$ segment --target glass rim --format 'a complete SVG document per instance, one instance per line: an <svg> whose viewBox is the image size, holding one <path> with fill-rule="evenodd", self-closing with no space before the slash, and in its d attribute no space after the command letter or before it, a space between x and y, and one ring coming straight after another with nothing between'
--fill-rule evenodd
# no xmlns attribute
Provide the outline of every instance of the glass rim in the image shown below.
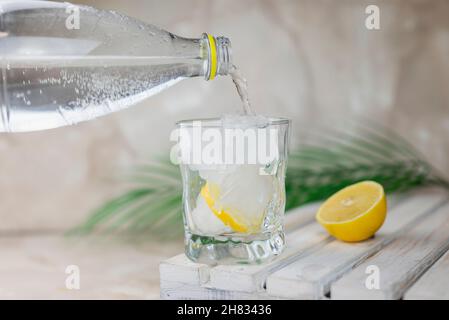
<svg viewBox="0 0 449 320"><path fill-rule="evenodd" d="M215 117L213 118L189 119L181 120L176 122L176 126L193 126L194 121L195 122L201 122L201 125L213 127L221 127L222 125L222 118ZM291 119L286 118L282 117L268 117L268 125L290 125L291 123Z"/></svg>

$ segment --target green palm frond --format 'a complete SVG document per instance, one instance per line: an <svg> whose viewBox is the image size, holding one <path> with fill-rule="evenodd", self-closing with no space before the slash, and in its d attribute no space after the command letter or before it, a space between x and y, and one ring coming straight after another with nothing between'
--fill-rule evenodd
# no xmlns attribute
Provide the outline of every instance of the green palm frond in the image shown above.
<svg viewBox="0 0 449 320"><path fill-rule="evenodd" d="M96 231L111 233L115 232L130 231L137 233L149 231L163 238L174 238L183 234L182 221L182 187L179 169L168 161L159 159L154 162L135 167L128 179L135 185L133 189L109 201L97 210L81 225L70 232L70 234L86 234Z"/></svg>
<svg viewBox="0 0 449 320"><path fill-rule="evenodd" d="M449 184L414 148L395 132L365 120L362 125L358 123L350 123L343 129L319 128L307 133L308 139L290 153L286 179L287 209L291 209L313 201L323 200L342 188L353 183L364 180L373 180L382 184L387 192L404 191L415 187L434 184L448 188ZM163 158L151 163L136 167L131 174L130 180L135 184L135 188L108 202L89 217L86 222L73 231L79 233L89 233L95 230L114 231L150 232L163 237L175 237L183 234L182 221L182 184L179 168Z"/></svg>
<svg viewBox="0 0 449 320"><path fill-rule="evenodd" d="M358 124L348 125L346 130L342 129L321 129L312 135L312 142L301 144L298 149L292 152L289 158L289 164L286 185L287 198L286 209L290 209L306 203L325 199L342 188L356 182L366 180L373 180L382 184L387 193L405 191L414 187L426 185L438 185L448 188L449 184L421 154L400 136L387 128L369 122L365 120L362 126Z"/></svg>

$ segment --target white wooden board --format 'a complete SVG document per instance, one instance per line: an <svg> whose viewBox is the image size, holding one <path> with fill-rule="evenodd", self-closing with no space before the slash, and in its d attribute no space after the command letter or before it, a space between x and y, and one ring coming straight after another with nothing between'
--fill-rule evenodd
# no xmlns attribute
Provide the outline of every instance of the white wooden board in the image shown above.
<svg viewBox="0 0 449 320"><path fill-rule="evenodd" d="M201 286L209 281L209 276L210 266L203 264L195 263L186 257L184 253L169 259L162 262L159 267L161 284L167 282L188 284L196 286Z"/></svg>
<svg viewBox="0 0 449 320"><path fill-rule="evenodd" d="M296 299L321 299L329 292L330 284L357 265L389 243L418 218L428 213L445 202L448 195L444 192L421 192L396 205L393 209L389 209L388 217L384 225L376 237L365 242L350 244L335 240L312 253L277 271L268 277L266 287L268 295Z"/></svg>
<svg viewBox="0 0 449 320"><path fill-rule="evenodd" d="M326 241L330 241L330 237L316 224L312 222L319 204L315 203L294 210L288 214L285 221L287 233L286 237L287 247L278 259L268 264L251 266L221 266L213 267L203 264L192 263L184 253L162 262L160 266L161 282L161 297L167 299L175 299L175 297L194 297L198 299L206 299L215 294L210 291L218 290L220 295L239 299L251 295L255 300L264 291L263 287L265 283L266 275L269 270L275 270L290 262L298 255L306 254L307 250L316 245L323 245ZM201 287L201 290L191 290L194 286ZM238 294L233 292L238 290Z"/></svg>
<svg viewBox="0 0 449 320"><path fill-rule="evenodd" d="M207 286L221 290L251 292L258 292L265 291L267 277L271 274L281 269L299 259L306 256L312 252L332 241L332 239L314 219L317 210L320 204L313 204L295 210L295 212L287 215L291 217L305 216L302 221L304 223L312 219L311 223L307 224L292 232L287 234L286 239L287 246L281 256L276 260L268 264L252 266L219 266L215 267L210 270L210 280ZM391 204L394 206L407 198L407 196L391 196Z"/></svg>
<svg viewBox="0 0 449 320"><path fill-rule="evenodd" d="M389 210L386 222L376 237L365 242L353 244L339 242L331 237L313 220L319 204L312 204L295 210L286 216L287 245L282 255L276 260L268 264L249 266L230 266L222 265L214 267L203 264L192 263L183 253L161 263L160 267L161 279L161 298L166 299L326 299L330 288L332 298L400 298L407 288L434 262L442 255L449 245L449 231L446 237L441 231L445 223L445 217L449 220L448 192L432 188L392 197L388 196ZM375 258L385 272L379 292L365 292L358 287L360 280L367 276L364 272L360 272L367 263L371 263ZM445 274L448 261L442 260L430 270L437 275L422 278L422 282L418 282L416 290L423 293L425 286L433 286L440 274ZM439 282L441 291L449 286L445 282ZM448 209L447 217L442 213L443 207ZM411 291L405 298L414 298Z"/></svg>
<svg viewBox="0 0 449 320"><path fill-rule="evenodd" d="M291 263L300 257L306 255L312 251L318 246L322 246L331 240L327 233L318 224L314 223L305 226L286 236L286 247L281 256L274 261L263 265L241 266L220 265L211 269L210 274L210 286L214 288L225 290L251 292L264 291L265 281L268 275Z"/></svg>
<svg viewBox="0 0 449 320"><path fill-rule="evenodd" d="M222 290L186 284L179 282L164 281L161 286L161 298L168 300L210 300L208 299L217 300L267 300L274 299L263 292L257 293L252 293L236 291L232 291Z"/></svg>
<svg viewBox="0 0 449 320"><path fill-rule="evenodd" d="M420 220L415 227L409 229L397 239L332 285L331 294L331 299L399 299L412 284L449 248L449 204L445 204L433 213ZM379 288L375 286L373 275L367 272L376 268L379 272Z"/></svg>
<svg viewBox="0 0 449 320"><path fill-rule="evenodd" d="M449 250L406 292L404 299L409 300L449 300Z"/></svg>

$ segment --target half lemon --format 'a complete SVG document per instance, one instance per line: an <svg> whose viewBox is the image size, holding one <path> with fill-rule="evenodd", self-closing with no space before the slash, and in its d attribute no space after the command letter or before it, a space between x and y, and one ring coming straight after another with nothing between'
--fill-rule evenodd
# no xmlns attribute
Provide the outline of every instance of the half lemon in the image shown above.
<svg viewBox="0 0 449 320"><path fill-rule="evenodd" d="M317 220L331 235L340 240L348 242L353 242L362 241L372 237L385 221L387 209L386 196L382 186L376 182L372 181L364 181L349 186L337 192L324 202L319 209L316 215Z"/></svg>

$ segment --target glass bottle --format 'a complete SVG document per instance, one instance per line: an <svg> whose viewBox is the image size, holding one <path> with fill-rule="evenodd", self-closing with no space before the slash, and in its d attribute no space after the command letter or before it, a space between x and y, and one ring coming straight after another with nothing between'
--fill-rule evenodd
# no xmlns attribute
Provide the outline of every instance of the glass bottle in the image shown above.
<svg viewBox="0 0 449 320"><path fill-rule="evenodd" d="M97 10L91 7L56 2L15 0L0 3L0 107L1 111L0 132L19 132L49 129L89 120L126 108L183 80L192 77L203 77L207 80L212 80L218 75L227 75L232 66L230 41L224 37L216 37L206 34L196 39L183 38L156 27L112 11Z"/></svg>

